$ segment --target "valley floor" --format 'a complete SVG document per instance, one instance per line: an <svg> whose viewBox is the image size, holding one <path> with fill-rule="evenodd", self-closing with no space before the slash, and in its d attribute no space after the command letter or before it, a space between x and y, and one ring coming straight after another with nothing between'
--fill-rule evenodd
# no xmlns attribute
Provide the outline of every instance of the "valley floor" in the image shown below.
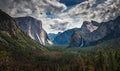
<svg viewBox="0 0 120 71"><path fill-rule="evenodd" d="M0 71L120 71L120 47L120 38L116 39L115 39L109 40L105 42L99 44L95 46L86 47L82 48L69 48L57 46L46 47L47 51L44 54L40 55L36 53L31 54L31 53L27 51L28 52L22 52L23 50L20 52L16 54L15 50L13 55L12 51L5 49L0 50ZM25 55L23 57L21 54L21 53ZM13 50L12 48L11 50ZM18 50L17 48L16 50ZM35 51L37 51L36 49Z"/></svg>

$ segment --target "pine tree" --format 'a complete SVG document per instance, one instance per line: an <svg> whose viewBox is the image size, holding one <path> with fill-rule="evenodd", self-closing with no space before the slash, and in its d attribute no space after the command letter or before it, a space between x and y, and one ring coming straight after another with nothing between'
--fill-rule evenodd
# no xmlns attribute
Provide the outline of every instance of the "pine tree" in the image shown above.
<svg viewBox="0 0 120 71"><path fill-rule="evenodd" d="M96 64L95 62L95 67L96 71L108 71L106 70L107 66L107 56L105 52L104 52L102 48L101 49L99 48L96 55L95 60Z"/></svg>

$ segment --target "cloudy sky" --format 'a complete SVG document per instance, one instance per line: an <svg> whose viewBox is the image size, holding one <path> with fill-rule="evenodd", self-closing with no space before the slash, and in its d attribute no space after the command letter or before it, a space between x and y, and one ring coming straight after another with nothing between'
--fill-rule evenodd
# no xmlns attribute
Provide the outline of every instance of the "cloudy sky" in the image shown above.
<svg viewBox="0 0 120 71"><path fill-rule="evenodd" d="M0 9L1 9L13 17L31 16L42 21L43 27L48 33L55 33L62 32L69 29L74 28L80 28L84 20L85 21L89 21L93 20L99 22L103 22L111 20L115 18L120 15L120 0L0 0Z"/></svg>

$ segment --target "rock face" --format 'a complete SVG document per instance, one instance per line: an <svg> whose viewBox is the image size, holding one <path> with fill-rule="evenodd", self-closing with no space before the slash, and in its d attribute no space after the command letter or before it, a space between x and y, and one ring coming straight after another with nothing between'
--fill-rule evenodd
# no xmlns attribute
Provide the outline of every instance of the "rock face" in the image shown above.
<svg viewBox="0 0 120 71"><path fill-rule="evenodd" d="M70 44L72 44L68 47L82 47L84 45L84 41L79 32L79 30L74 30L74 31L71 37L71 41Z"/></svg>
<svg viewBox="0 0 120 71"><path fill-rule="evenodd" d="M71 38L71 42L69 46L71 47L75 46L73 47L89 46L97 44L103 41L115 38L120 37L120 16L118 17L114 20L113 20L106 22L100 23L98 28L96 28L95 23L90 29L89 27L92 25L90 24L88 23L90 22L87 22L88 24L83 24L83 27L82 25L81 30L74 31L74 33L73 33ZM84 42L84 43L81 42L85 41ZM86 28L87 26L88 28ZM89 28L89 30L87 29ZM88 25L89 24L89 26Z"/></svg>
<svg viewBox="0 0 120 71"><path fill-rule="evenodd" d="M90 21L92 22L85 21L84 23L83 21L83 24L80 29L82 30L80 31L87 33L92 32L98 28L99 25L100 24L94 21ZM97 26L97 24L98 24L98 25Z"/></svg>
<svg viewBox="0 0 120 71"><path fill-rule="evenodd" d="M43 45L48 44L46 43L51 44L53 43L50 41L46 32L42 27L42 22L38 20L37 20L34 18L28 16L26 17L22 17L16 18L16 20L18 24L19 27L27 34L33 39L37 41L39 43Z"/></svg>

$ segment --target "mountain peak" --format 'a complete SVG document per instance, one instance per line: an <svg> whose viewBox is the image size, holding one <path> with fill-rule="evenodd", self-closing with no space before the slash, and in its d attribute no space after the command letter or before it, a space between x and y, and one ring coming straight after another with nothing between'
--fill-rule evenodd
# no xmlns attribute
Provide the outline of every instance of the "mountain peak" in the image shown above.
<svg viewBox="0 0 120 71"><path fill-rule="evenodd" d="M89 32L92 32L98 28L98 26L96 26L97 23L93 21L89 22L90 21L84 21L82 26L81 27L81 28L84 32L85 30Z"/></svg>

